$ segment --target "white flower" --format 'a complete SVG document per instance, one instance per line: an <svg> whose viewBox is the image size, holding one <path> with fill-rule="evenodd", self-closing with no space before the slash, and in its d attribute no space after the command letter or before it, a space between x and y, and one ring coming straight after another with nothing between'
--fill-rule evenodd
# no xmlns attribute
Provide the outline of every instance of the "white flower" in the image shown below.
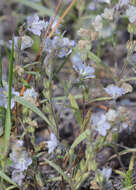
<svg viewBox="0 0 136 190"><path fill-rule="evenodd" d="M108 94L114 98L115 99L121 96L126 93L125 89L124 88L120 88L117 86L112 84L110 85L109 85L105 88L104 89L106 92Z"/></svg>
<svg viewBox="0 0 136 190"><path fill-rule="evenodd" d="M32 89L28 89L25 91L23 96L27 98L28 97L32 97L30 98L36 99L38 95L37 91L36 93L34 89L35 88L30 88Z"/></svg>
<svg viewBox="0 0 136 190"><path fill-rule="evenodd" d="M32 46L33 45L33 41L31 37L24 35L26 36L21 37L21 50L23 50ZM19 38L18 37L18 39L19 39Z"/></svg>
<svg viewBox="0 0 136 190"><path fill-rule="evenodd" d="M125 130L129 129L129 125L125 122L121 123L119 130L120 133Z"/></svg>
<svg viewBox="0 0 136 190"><path fill-rule="evenodd" d="M54 133L51 133L50 138L50 140L45 143L47 143L48 151L49 155L52 151L53 153L53 151L56 147L58 143L56 136L55 137Z"/></svg>
<svg viewBox="0 0 136 190"><path fill-rule="evenodd" d="M43 50L49 53L53 53L51 52L56 53L54 54L60 58L62 58L68 56L72 51L72 47L76 46L75 45L75 41L73 40L69 40L68 38L56 36L53 39L47 38L45 41L44 49Z"/></svg>
<svg viewBox="0 0 136 190"><path fill-rule="evenodd" d="M109 167L105 168L101 169L103 170L99 170L100 174L105 178L107 179L105 180L109 180L109 179L111 176L112 172L112 168L107 168Z"/></svg>
<svg viewBox="0 0 136 190"><path fill-rule="evenodd" d="M106 114L105 113L107 121L115 121L116 117L117 119L118 114L115 110L111 109L110 108Z"/></svg>
<svg viewBox="0 0 136 190"><path fill-rule="evenodd" d="M23 146L24 142L23 140L16 140L16 146L21 147Z"/></svg>
<svg viewBox="0 0 136 190"><path fill-rule="evenodd" d="M0 87L0 106L5 107L7 110L8 100L8 85L3 86L5 87ZM12 110L15 105L15 102L13 97L11 100L11 108ZM15 88L12 88L12 95L14 95L19 96L19 92L17 92L13 89Z"/></svg>
<svg viewBox="0 0 136 190"><path fill-rule="evenodd" d="M21 149L19 152L19 149L16 153L15 151L11 153L10 152L10 157L12 161L12 168L16 169L17 170L22 171L27 170L28 166L32 164L32 160L31 157L29 157L28 153L24 150L22 151Z"/></svg>
<svg viewBox="0 0 136 190"><path fill-rule="evenodd" d="M51 27L51 29L53 29L57 23L58 21L58 19L55 19ZM56 28L55 32L56 34L60 34L59 27L60 26L62 25L60 25Z"/></svg>
<svg viewBox="0 0 136 190"><path fill-rule="evenodd" d="M12 180L20 186L22 185L22 180L23 180L25 176L24 177L23 173L18 170L13 170L12 175Z"/></svg>
<svg viewBox="0 0 136 190"><path fill-rule="evenodd" d="M111 0L97 0L101 3L105 3L110 4L111 2Z"/></svg>
<svg viewBox="0 0 136 190"><path fill-rule="evenodd" d="M72 54L71 59L72 63L75 64L82 64L82 60L79 54L77 52L76 54Z"/></svg>
<svg viewBox="0 0 136 190"><path fill-rule="evenodd" d="M110 123L106 121L106 115L105 117L104 113L98 113L96 114L92 114L91 120L92 122L92 124L95 130L98 131L99 134L103 136L106 136L107 132L107 130L109 130L111 126L110 127Z"/></svg>
<svg viewBox="0 0 136 190"><path fill-rule="evenodd" d="M132 6L128 6L130 7L126 10L126 14L128 17L130 22L133 23L136 21L136 7Z"/></svg>
<svg viewBox="0 0 136 190"><path fill-rule="evenodd" d="M94 71L95 73L95 69L93 67L89 66L87 66L81 62L77 63L76 61L73 66L74 70L84 79L95 78Z"/></svg>
<svg viewBox="0 0 136 190"><path fill-rule="evenodd" d="M96 3L95 2L91 2L88 6L88 9L92 11L94 11L96 8Z"/></svg>
<svg viewBox="0 0 136 190"><path fill-rule="evenodd" d="M102 17L109 20L113 20L114 9L112 7L111 9L105 8L104 10L104 14L103 12Z"/></svg>
<svg viewBox="0 0 136 190"><path fill-rule="evenodd" d="M92 24L94 28L97 32L100 32L103 27L102 18L100 15L97 15L92 23Z"/></svg>
<svg viewBox="0 0 136 190"><path fill-rule="evenodd" d="M40 2L40 0L30 0L33 2Z"/></svg>
<svg viewBox="0 0 136 190"><path fill-rule="evenodd" d="M109 26L102 29L100 33L99 31L99 35L100 37L105 39L106 38L110 37L115 29L115 25L109 25Z"/></svg>
<svg viewBox="0 0 136 190"><path fill-rule="evenodd" d="M22 50L23 50L32 46L33 45L33 41L31 37L25 35L25 36L20 37L16 36L14 38L14 45L15 51L17 48L18 50L20 45L20 48ZM10 50L12 47L12 40L9 41L10 45Z"/></svg>
<svg viewBox="0 0 136 190"><path fill-rule="evenodd" d="M127 6L129 4L130 0L119 0L118 6L119 5L120 7Z"/></svg>
<svg viewBox="0 0 136 190"><path fill-rule="evenodd" d="M30 156L29 157L27 150L26 152L24 146L23 148L23 143L25 143L21 140L16 140L12 142L12 152L10 154L10 158L12 161L12 165L11 167L21 172L27 169L29 165L33 164L32 163L32 160Z"/></svg>
<svg viewBox="0 0 136 190"><path fill-rule="evenodd" d="M34 16L28 16L27 19L27 29L33 33L34 34L40 36L41 35L41 31L45 28L47 27L48 23L46 22L45 24L44 20L40 20L38 15L36 14L32 15Z"/></svg>

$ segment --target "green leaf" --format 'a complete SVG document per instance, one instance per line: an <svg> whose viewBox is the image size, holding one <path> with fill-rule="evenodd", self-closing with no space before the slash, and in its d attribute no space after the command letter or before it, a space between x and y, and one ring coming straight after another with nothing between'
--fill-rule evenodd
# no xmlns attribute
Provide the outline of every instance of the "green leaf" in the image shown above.
<svg viewBox="0 0 136 190"><path fill-rule="evenodd" d="M119 170L115 170L115 173L120 175L124 177L125 178L128 176L123 172Z"/></svg>
<svg viewBox="0 0 136 190"><path fill-rule="evenodd" d="M74 189L77 190L78 190L81 184L83 184L83 182L87 179L90 174L90 172L85 172L87 173L83 173L82 177L80 181L80 182L77 183L77 185L75 185Z"/></svg>
<svg viewBox="0 0 136 190"><path fill-rule="evenodd" d="M128 187L123 188L120 190L133 190L133 189L136 185L135 183L134 185L132 185Z"/></svg>
<svg viewBox="0 0 136 190"><path fill-rule="evenodd" d="M6 114L5 127L4 142L4 155L5 157L8 149L10 137L11 127L11 110L10 112L11 107L12 91L12 85L13 71L14 55L14 40L12 40L12 47L10 56L9 61L10 65L9 63L9 75L8 90L8 104Z"/></svg>
<svg viewBox="0 0 136 190"><path fill-rule="evenodd" d="M41 109L39 109L33 104L22 97L16 96L14 98L16 102L17 102L28 108L34 112L42 118L49 126L53 131L53 133L55 129L54 129L53 125L48 119L40 110Z"/></svg>
<svg viewBox="0 0 136 190"><path fill-rule="evenodd" d="M16 188L17 187L13 185L9 187L4 190L11 190Z"/></svg>
<svg viewBox="0 0 136 190"><path fill-rule="evenodd" d="M75 147L85 139L90 135L90 131L91 130L87 129L85 131L78 136L71 146L70 150L69 151L70 157L72 155Z"/></svg>
<svg viewBox="0 0 136 190"><path fill-rule="evenodd" d="M63 176L64 179L70 184L71 184L71 182L69 178L68 177L60 167L51 161L49 161L49 160L45 158L45 161L52 167L62 176Z"/></svg>
<svg viewBox="0 0 136 190"><path fill-rule="evenodd" d="M26 6L34 9L38 11L41 17L42 16L46 16L44 15L53 16L54 15L53 11L44 7L44 6L38 4L28 0L13 0L14 2L18 2L18 3Z"/></svg>
<svg viewBox="0 0 136 190"><path fill-rule="evenodd" d="M71 93L70 92L69 97L70 101L73 108L74 108L73 111L77 120L81 129L82 126L82 118L81 113L79 109L78 105L74 97L74 95L73 97Z"/></svg>
<svg viewBox="0 0 136 190"><path fill-rule="evenodd" d="M97 56L92 52L88 52L88 56L90 59L98 64L103 67L103 68L111 73L111 72L108 66L104 64L98 56Z"/></svg>
<svg viewBox="0 0 136 190"><path fill-rule="evenodd" d="M0 177L9 183L15 185L13 186L17 187L17 184L8 177L4 172L0 171Z"/></svg>
<svg viewBox="0 0 136 190"><path fill-rule="evenodd" d="M4 142L4 155L6 156L9 144L10 137L11 127L11 114L9 109L7 108L6 114L5 127Z"/></svg>
<svg viewBox="0 0 136 190"><path fill-rule="evenodd" d="M135 155L134 153L133 153L130 160L129 165L129 171L132 171L134 167Z"/></svg>
<svg viewBox="0 0 136 190"><path fill-rule="evenodd" d="M0 53L0 87L3 87L2 78L2 65L1 52Z"/></svg>

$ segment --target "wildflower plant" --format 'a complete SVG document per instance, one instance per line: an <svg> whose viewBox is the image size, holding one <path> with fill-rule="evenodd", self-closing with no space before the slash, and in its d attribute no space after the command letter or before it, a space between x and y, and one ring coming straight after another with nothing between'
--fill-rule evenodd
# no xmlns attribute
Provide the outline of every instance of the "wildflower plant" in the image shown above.
<svg viewBox="0 0 136 190"><path fill-rule="evenodd" d="M41 16L43 11L32 14L28 14L19 29L18 34L6 44L9 49L6 54L9 59L9 77L8 86L4 81L2 75L2 61L0 60L0 152L0 173L2 188L9 189L25 189L39 188L44 189L51 182L57 181L64 190L68 184L70 190L78 190L89 178L93 176L93 180L89 184L94 180L99 189L109 189L113 186L109 179L112 175L112 168L105 166L101 166L98 160L98 156L101 150L107 146L112 146L122 168L124 168L120 158L116 144L117 136L120 131L121 125L124 130L128 128L127 117L121 108L115 106L118 100L133 90L132 86L128 84L130 80L135 80L133 64L129 69L130 58L135 51L135 44L133 40L135 33L135 2L121 0L117 2L108 0L91 1L85 2L80 0L64 1L60 0L58 4L54 15L50 18ZM130 34L129 42L126 48L125 59L119 60L116 48L120 44L117 40L119 34L118 23L123 18L128 25L127 29ZM67 120L74 120L72 141L66 142L67 135L63 138L61 134L61 116L64 108L68 108L74 117L70 117L66 114ZM75 19L74 33L67 31L67 22L65 27L65 19ZM33 1L31 5L39 11L41 10L42 2ZM126 179L124 187L128 187L132 185L129 175L125 174ZM111 59L106 54L105 47L114 54ZM60 86L63 92L59 96L54 93ZM17 75L17 68L23 67L23 72ZM56 174L50 176L50 166ZM39 138L37 137L42 127L44 131ZM42 166L46 167L48 173L44 172ZM72 129L71 124L63 127ZM58 17L59 11L62 12L62 16ZM75 16L75 10L79 13ZM62 24L58 30L59 23ZM123 175L119 170L118 174ZM51 4L47 2L49 8ZM71 15L67 13L71 11ZM38 52L34 51L38 48ZM63 13L63 8L66 9ZM74 4L75 9L72 8ZM121 14L123 10L123 17Z"/></svg>

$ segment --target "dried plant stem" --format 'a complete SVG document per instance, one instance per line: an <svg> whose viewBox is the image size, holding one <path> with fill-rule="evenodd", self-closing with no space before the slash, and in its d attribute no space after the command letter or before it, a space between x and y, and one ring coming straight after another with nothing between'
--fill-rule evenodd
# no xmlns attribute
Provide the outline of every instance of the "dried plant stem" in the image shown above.
<svg viewBox="0 0 136 190"><path fill-rule="evenodd" d="M42 41L38 55L36 57L35 61L39 61L42 54L43 46L45 38L46 39L50 29L59 10L60 7L63 1L64 0L60 0L56 9L54 17L50 25L49 25L43 40ZM60 23L61 23L63 19L68 13L77 0L73 0L69 6L67 8L56 24L50 33L49 35L50 39L57 28ZM26 88L27 87L23 86L20 92L20 96L23 96L24 92L26 89ZM28 74L26 81L28 83L29 83L32 77L32 74ZM33 72L33 69L32 70Z"/></svg>
<svg viewBox="0 0 136 190"><path fill-rule="evenodd" d="M66 10L65 11L56 24L50 33L49 35L50 39L57 28L60 23L61 23L63 19L68 13L77 0L73 0Z"/></svg>
<svg viewBox="0 0 136 190"><path fill-rule="evenodd" d="M61 7L63 0L60 0L57 6L54 17L52 18L48 26L47 31L46 31L42 40L42 41L39 52L37 57L40 58L41 57L44 44L45 39L46 39L51 28L53 24L55 19L60 7Z"/></svg>

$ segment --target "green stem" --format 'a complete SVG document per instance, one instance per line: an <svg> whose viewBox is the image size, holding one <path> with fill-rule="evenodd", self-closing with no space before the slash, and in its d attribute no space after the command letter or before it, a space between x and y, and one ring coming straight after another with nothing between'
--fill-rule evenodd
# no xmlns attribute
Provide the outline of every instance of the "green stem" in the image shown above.
<svg viewBox="0 0 136 190"><path fill-rule="evenodd" d="M6 114L5 128L4 141L4 157L6 157L7 152L9 144L10 137L11 127L11 107L12 91L12 83L13 69L14 53L14 40L12 40L12 48L9 61L10 65L9 66L9 76L8 91L8 104Z"/></svg>
<svg viewBox="0 0 136 190"><path fill-rule="evenodd" d="M3 87L2 78L2 65L1 52L0 54L0 87Z"/></svg>

